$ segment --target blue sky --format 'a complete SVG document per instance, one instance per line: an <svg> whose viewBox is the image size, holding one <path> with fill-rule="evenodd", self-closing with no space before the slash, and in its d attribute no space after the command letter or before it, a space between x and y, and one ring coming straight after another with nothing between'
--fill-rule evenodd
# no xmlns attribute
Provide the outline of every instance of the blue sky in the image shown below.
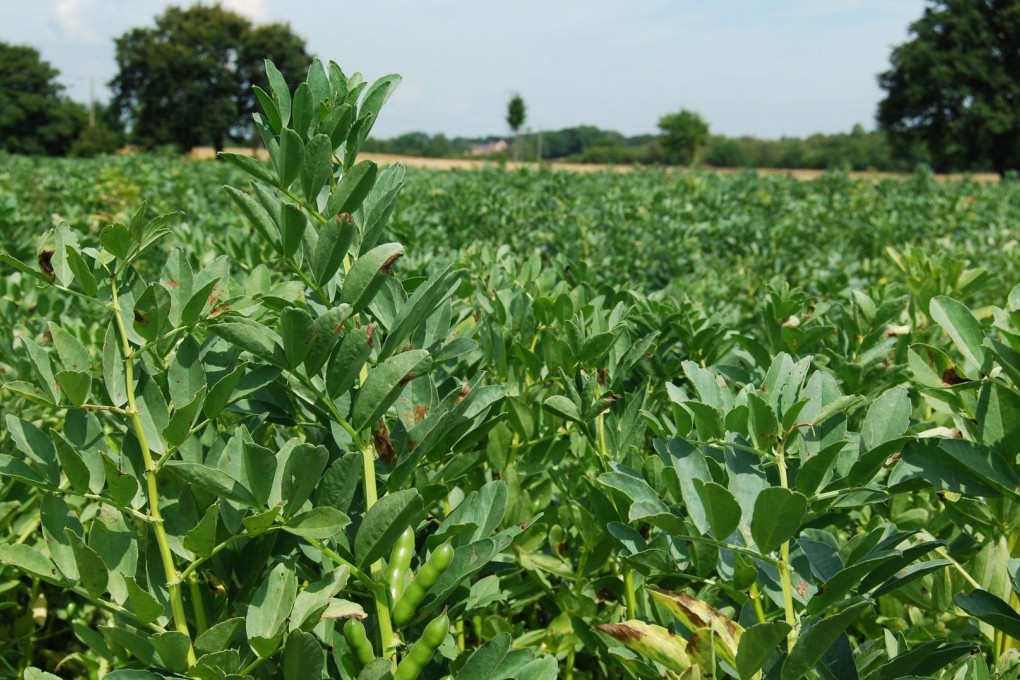
<svg viewBox="0 0 1020 680"><path fill-rule="evenodd" d="M857 122L870 129L881 93L875 76L887 67L890 49L907 37L907 26L923 13L924 0L432 0L225 0L221 3L259 22L285 20L307 40L310 52L371 78L396 71L405 80L382 114L373 134L386 137L413 130L454 135L504 134L506 103L515 91L522 93L528 108L526 127L551 129L586 123L631 134L654 132L659 115L685 108L700 112L716 133L768 137L847 131ZM104 84L114 75L113 38L136 26L148 25L170 3L160 0L3 0L0 4L0 41L32 44L61 72L71 97L87 100L90 78L95 78L100 99L108 97Z"/></svg>

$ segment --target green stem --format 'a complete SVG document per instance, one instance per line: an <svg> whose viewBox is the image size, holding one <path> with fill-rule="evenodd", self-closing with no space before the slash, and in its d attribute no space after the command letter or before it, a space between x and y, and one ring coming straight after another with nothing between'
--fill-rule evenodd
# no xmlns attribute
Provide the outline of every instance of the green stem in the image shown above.
<svg viewBox="0 0 1020 680"><path fill-rule="evenodd" d="M784 541L780 547L780 559L778 566L780 573L784 604L785 618L790 627L788 635L788 653L793 650L798 638L798 623L793 600L793 589L791 580L789 563L790 557L790 546L789 541ZM788 481L784 450L781 443L775 457L780 479L781 488L788 489Z"/></svg>
<svg viewBox="0 0 1020 680"><path fill-rule="evenodd" d="M128 403L128 412L141 453L145 469L149 514L162 562L171 606L171 610L176 630L188 636L189 643L188 656L188 664L194 664L196 659L186 618L179 581L159 505L159 493L156 471L134 393L134 381L133 352L126 330L118 300L116 279L114 278L111 285L112 297L111 306L122 344L125 364L125 380Z"/></svg>
<svg viewBox="0 0 1020 680"><path fill-rule="evenodd" d="M396 668L396 647L386 590L383 584L383 572L384 568L382 560L377 560L370 567L372 581L379 587L373 587L373 598L377 617L381 649L384 657L390 660ZM361 450L363 461L363 474L366 514L378 500L378 492L375 471L375 456L374 447L370 445L362 445Z"/></svg>
<svg viewBox="0 0 1020 680"><path fill-rule="evenodd" d="M751 584L748 595L752 602L756 618L759 623L764 623L766 619L760 596L757 582L756 581Z"/></svg>
<svg viewBox="0 0 1020 680"><path fill-rule="evenodd" d="M207 630L207 621L204 604L203 595L196 575L192 572L188 581L190 591L192 599L196 625L196 634L200 635Z"/></svg>
<svg viewBox="0 0 1020 680"><path fill-rule="evenodd" d="M634 581L633 572L629 567L624 567L624 581L626 597L626 610L628 619L635 619L637 615L637 611L636 593Z"/></svg>

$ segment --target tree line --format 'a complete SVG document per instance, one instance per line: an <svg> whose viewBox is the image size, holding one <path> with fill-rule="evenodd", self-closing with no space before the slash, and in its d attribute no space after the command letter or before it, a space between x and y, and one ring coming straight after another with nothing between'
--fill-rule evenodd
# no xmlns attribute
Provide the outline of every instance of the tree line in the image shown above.
<svg viewBox="0 0 1020 680"><path fill-rule="evenodd" d="M524 98L514 95L506 119L513 133L512 155L526 159L541 154L542 158L615 163L702 163L721 166L787 167L907 170L922 162L939 171L1020 170L1020 0L930 0L921 17L909 27L909 39L891 52L890 68L877 77L886 94L875 115L880 130L868 133L858 126L849 133L774 140L712 135L706 122L693 111L682 110L659 119L661 134L629 137L587 125L539 133L519 133L525 116ZM118 73L110 83L113 99L89 120L89 110L65 96L56 72L33 47L0 43L0 150L22 154L83 155L110 150L127 141L148 148L170 145L181 148L255 143L252 117L259 91L267 88L262 69L263 59L272 59L289 82L301 80L311 60L304 40L283 23L257 24L218 5L170 8L155 19L155 26L135 28L114 40ZM388 140L372 140L365 149L431 156L467 155L479 140L414 132Z"/></svg>

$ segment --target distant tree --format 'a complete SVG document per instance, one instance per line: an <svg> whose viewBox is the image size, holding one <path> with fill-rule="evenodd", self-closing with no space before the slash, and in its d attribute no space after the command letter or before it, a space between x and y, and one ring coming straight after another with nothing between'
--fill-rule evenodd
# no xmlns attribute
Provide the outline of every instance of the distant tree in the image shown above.
<svg viewBox="0 0 1020 680"><path fill-rule="evenodd" d="M246 138L251 132L250 114L254 107L250 85L261 82L262 60L268 58L274 61L291 83L303 77L311 60L305 50L304 41L293 34L287 26L277 24L255 27L242 16L217 5L196 5L187 9L172 7L156 18L155 27L133 29L115 40L118 72L110 84L114 94L112 105L118 116L126 122L133 141L148 146L172 144L185 149L206 144L221 149L229 138Z"/></svg>
<svg viewBox="0 0 1020 680"><path fill-rule="evenodd" d="M927 148L936 170L971 169L987 165L1001 174L1020 167L1020 16L1020 0L934 0L924 11L924 15L910 26L911 39L892 50L890 69L879 76L879 84L888 93L879 105L877 117L880 125L902 150L920 144Z"/></svg>
<svg viewBox="0 0 1020 680"><path fill-rule="evenodd" d="M514 134L514 159L518 160L519 144L519 132L525 121L526 117L526 109L524 101L520 94L515 94L511 99L508 105L506 121Z"/></svg>
<svg viewBox="0 0 1020 680"><path fill-rule="evenodd" d="M33 47L0 43L0 149L14 153L36 155L64 155L87 122L88 114L84 106L62 95L64 87L55 80L60 73L40 57L40 52Z"/></svg>
<svg viewBox="0 0 1020 680"><path fill-rule="evenodd" d="M674 161L684 165L691 165L696 158L698 149L707 143L709 136L709 126L698 114L688 110L682 110L676 113L663 116L659 119L658 126L662 131L661 144L664 150L671 156Z"/></svg>

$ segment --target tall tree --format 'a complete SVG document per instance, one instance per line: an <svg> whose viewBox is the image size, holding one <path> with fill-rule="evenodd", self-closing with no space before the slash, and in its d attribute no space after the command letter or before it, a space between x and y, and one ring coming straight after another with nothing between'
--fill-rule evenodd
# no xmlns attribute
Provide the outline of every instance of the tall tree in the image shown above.
<svg viewBox="0 0 1020 680"><path fill-rule="evenodd" d="M511 99L508 105L507 116L506 120L514 135L514 148L513 153L515 160L519 158L519 132L525 121L526 117L526 107L523 99L520 94L515 94Z"/></svg>
<svg viewBox="0 0 1020 680"><path fill-rule="evenodd" d="M878 107L878 122L900 149L925 146L937 171L990 167L1001 174L1007 170L1020 168L1020 0L934 0L924 11L924 15L910 26L911 39L892 50L890 69L879 76L880 86L888 93Z"/></svg>
<svg viewBox="0 0 1020 680"><path fill-rule="evenodd" d="M63 87L56 79L60 72L42 59L38 50L28 46L0 43L0 149L15 153L38 155L64 155L87 122L87 112L84 106L63 96Z"/></svg>
<svg viewBox="0 0 1020 680"><path fill-rule="evenodd" d="M658 122L658 126L662 132L660 143L663 148L674 161L684 165L691 165L696 158L698 149L707 143L709 136L709 126L697 113L687 110L682 110L676 113L662 116Z"/></svg>
<svg viewBox="0 0 1020 680"><path fill-rule="evenodd" d="M250 85L261 82L262 60L268 58L279 64L285 76L292 82L302 79L311 60L305 49L304 41L281 24L255 27L245 18L218 5L197 5L187 9L172 7L156 19L155 27L134 29L115 40L118 75L110 83L114 94L112 106L128 126L133 140L146 146L173 144L185 149L195 146L210 145L220 149L231 138L247 138L251 133L250 114L254 107Z"/></svg>

